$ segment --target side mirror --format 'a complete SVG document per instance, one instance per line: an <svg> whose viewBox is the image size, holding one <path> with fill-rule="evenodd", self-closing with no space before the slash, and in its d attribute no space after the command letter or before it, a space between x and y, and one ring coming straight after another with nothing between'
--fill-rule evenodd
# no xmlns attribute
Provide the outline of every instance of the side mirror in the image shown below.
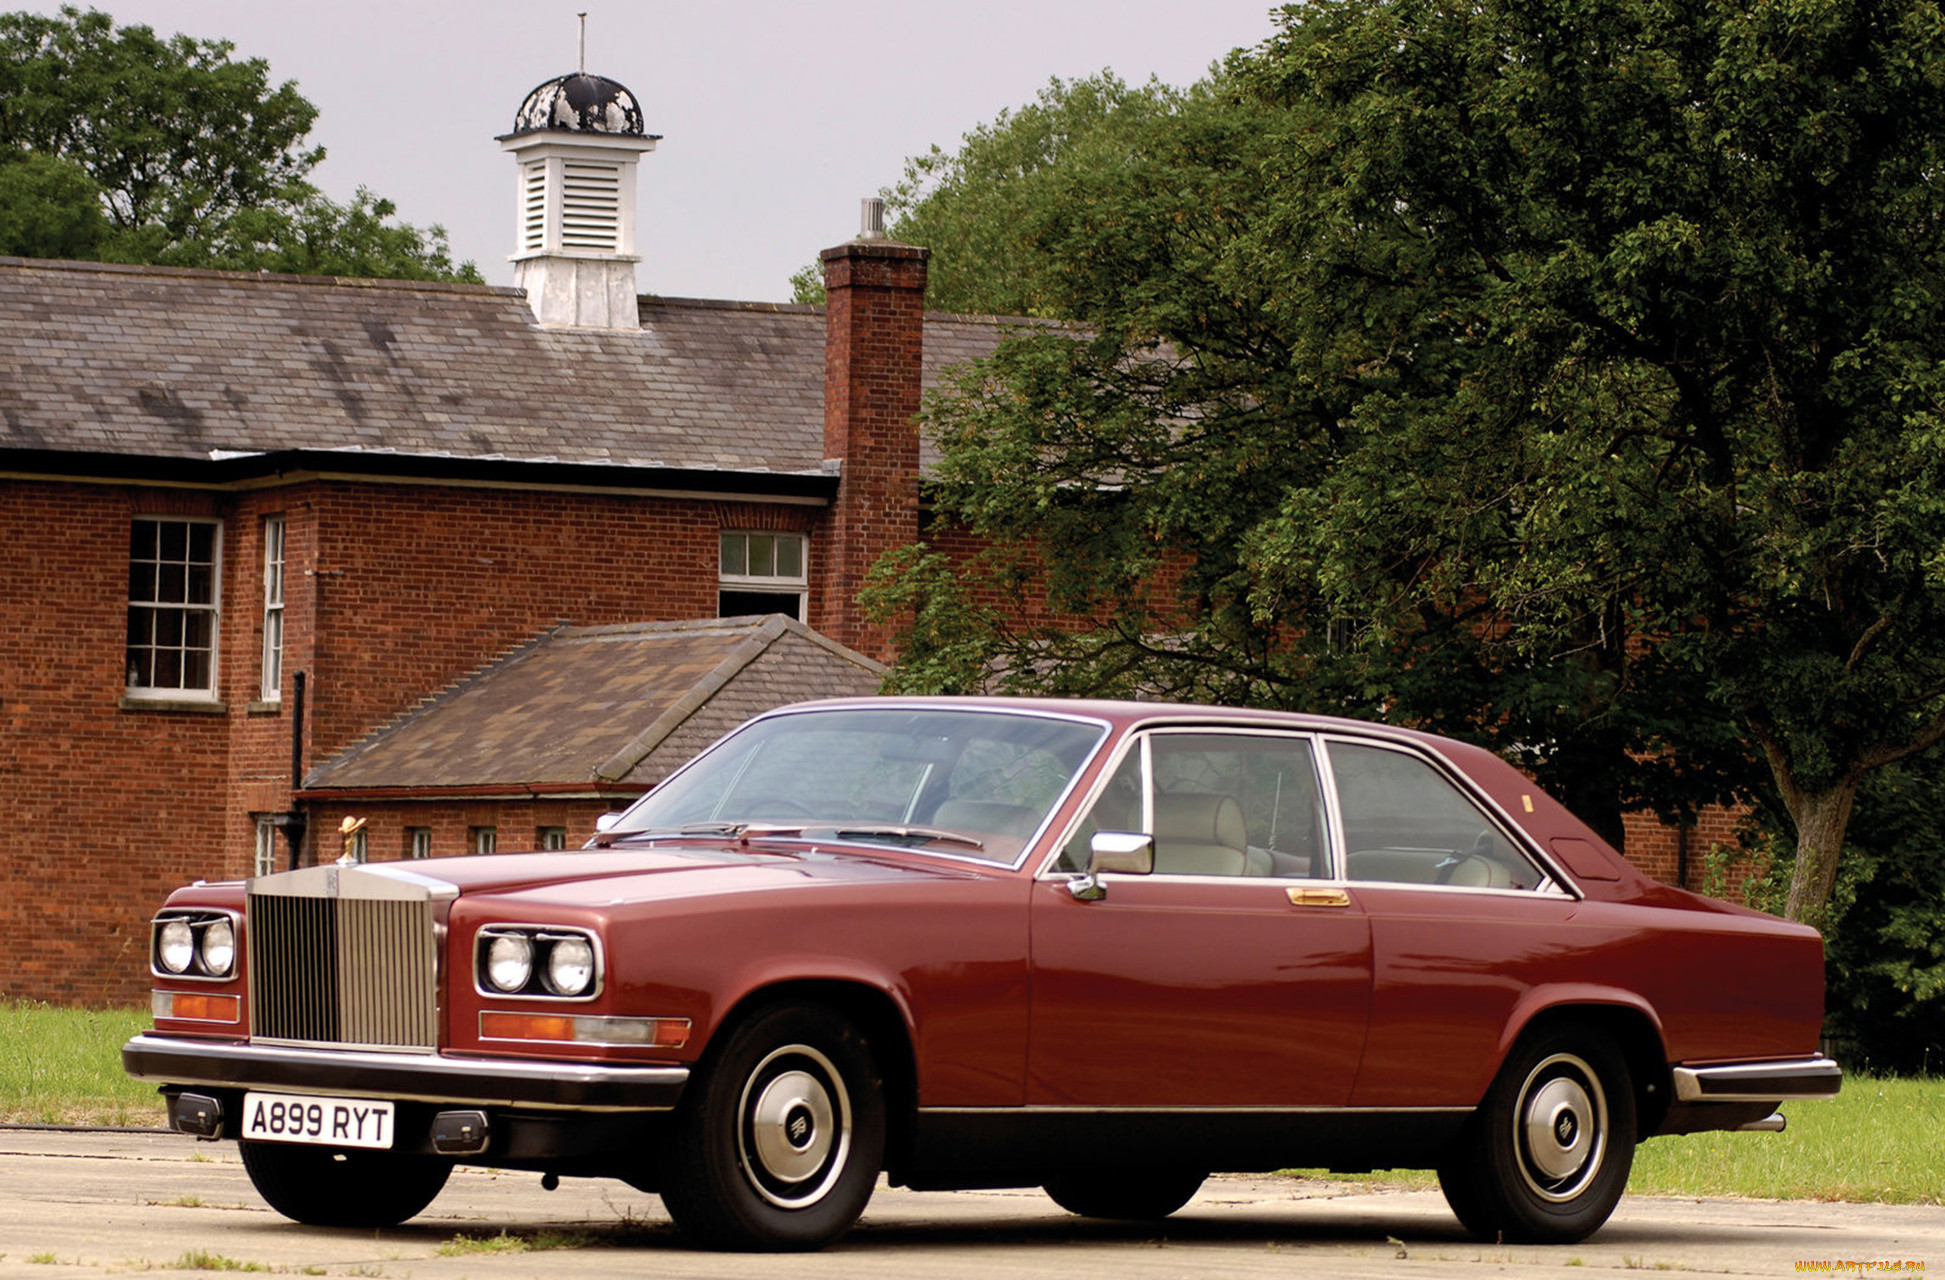
<svg viewBox="0 0 1945 1280"><path fill-rule="evenodd" d="M1087 873L1068 881L1068 889L1079 901L1096 901L1106 896L1106 888L1099 878L1105 872L1142 875L1152 874L1154 864L1154 838L1147 833L1102 831L1094 833L1090 840L1090 856Z"/></svg>
<svg viewBox="0 0 1945 1280"><path fill-rule="evenodd" d="M609 811L597 816L594 826L597 833L605 833L614 829L623 815L621 811Z"/></svg>

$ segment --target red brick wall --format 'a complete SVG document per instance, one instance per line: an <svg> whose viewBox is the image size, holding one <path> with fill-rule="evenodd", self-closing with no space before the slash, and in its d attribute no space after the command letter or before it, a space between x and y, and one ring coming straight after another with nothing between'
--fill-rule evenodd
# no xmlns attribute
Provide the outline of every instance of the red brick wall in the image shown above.
<svg viewBox="0 0 1945 1280"><path fill-rule="evenodd" d="M1744 885L1754 869L1743 856L1743 811L1713 805L1699 812L1696 823L1686 830L1660 823L1652 812L1635 812L1624 815L1625 853L1631 863L1644 873L1666 883L1741 902Z"/></svg>
<svg viewBox="0 0 1945 1280"><path fill-rule="evenodd" d="M346 816L366 819L367 861L397 861L410 856L409 828L418 827L430 829L431 858L440 858L470 854L472 829L487 826L496 828L498 852L520 852L539 848L541 827L564 827L566 848L579 848L594 834L596 818L609 810L623 807L631 797L618 797L613 800L469 800L390 802L323 802L312 807L319 856L329 861L343 850L338 828Z"/></svg>
<svg viewBox="0 0 1945 1280"><path fill-rule="evenodd" d="M817 508L411 485L309 482L239 494L0 480L0 537L9 561L0 578L0 869L6 874L6 936L37 942L0 976L0 997L87 1003L139 1001L146 993L146 921L169 890L192 879L246 876L252 867L257 816L289 807L293 672L307 673L304 766L309 769L429 695L561 621L592 624L715 617L718 532L722 527L807 529L817 541ZM208 516L223 520L217 705L204 712L123 708L130 518L141 513ZM373 833L375 857L409 825L433 825L435 853L461 852L465 825L497 824L507 848L531 845L538 825L568 825L572 845L586 840L603 802L569 804L563 822L538 818L547 805L491 805L498 818L408 823L401 817ZM263 518L286 518L284 682L281 702L261 702ZM337 850L320 814L313 824L312 849Z"/></svg>
<svg viewBox="0 0 1945 1280"><path fill-rule="evenodd" d="M916 417L920 405L926 250L882 241L854 241L822 253L827 294L825 385L825 456L844 462L838 497L812 550L813 602L810 624L846 645L886 662L893 658L893 628L867 622L854 604L870 567L888 550L913 543L918 533L918 443Z"/></svg>
<svg viewBox="0 0 1945 1280"><path fill-rule="evenodd" d="M0 898L0 930L15 943L0 974L0 996L95 1004L133 999L146 989L146 920L170 887L222 870L222 805L228 753L228 717L218 714L123 708L130 520L137 512L216 516L223 511L209 496L0 480L0 688L0 860L6 891ZM223 629L218 669L226 695L236 665L233 634ZM227 601L237 588L228 572L221 586Z"/></svg>

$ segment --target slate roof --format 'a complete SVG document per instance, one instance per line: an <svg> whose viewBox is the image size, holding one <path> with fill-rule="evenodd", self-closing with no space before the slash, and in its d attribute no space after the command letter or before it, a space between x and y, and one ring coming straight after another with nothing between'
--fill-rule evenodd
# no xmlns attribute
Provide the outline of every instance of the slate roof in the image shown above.
<svg viewBox="0 0 1945 1280"><path fill-rule="evenodd" d="M823 456L824 321L821 307L643 297L640 332L545 328L534 323L522 291L503 287L287 276L0 258L0 450L206 461L285 450L774 474L828 474ZM1003 327L1021 320L936 315L926 317L925 363L928 386L946 365L991 352Z"/></svg>
<svg viewBox="0 0 1945 1280"><path fill-rule="evenodd" d="M805 699L876 694L886 668L784 616L559 628L435 695L308 774L301 798L545 794L645 791L736 725L760 712Z"/></svg>

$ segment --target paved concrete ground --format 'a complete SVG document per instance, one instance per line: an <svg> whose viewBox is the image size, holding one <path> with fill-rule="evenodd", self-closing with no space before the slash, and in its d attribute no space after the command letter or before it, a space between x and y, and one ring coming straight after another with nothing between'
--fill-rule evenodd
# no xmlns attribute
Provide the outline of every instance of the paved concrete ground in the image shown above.
<svg viewBox="0 0 1945 1280"><path fill-rule="evenodd" d="M1907 1262L1945 1269L1945 1208L1631 1197L1593 1240L1566 1248L1483 1246L1464 1237L1436 1192L1364 1192L1289 1179L1214 1178L1188 1207L1159 1227L1099 1223L1068 1216L1036 1191L916 1193L880 1188L860 1226L830 1251L810 1256L711 1255L687 1249L655 1199L615 1182L580 1180L544 1193L536 1175L460 1169L428 1213L402 1228L374 1233L301 1228L270 1212L254 1194L230 1144L199 1144L177 1135L0 1129L0 1276L58 1280L71 1276L246 1268L280 1273L424 1280L535 1277L605 1278L788 1277L792 1280L935 1277L949 1280L1207 1277L1587 1276L1591 1271L1677 1270L1753 1276L1795 1275L1803 1262Z"/></svg>

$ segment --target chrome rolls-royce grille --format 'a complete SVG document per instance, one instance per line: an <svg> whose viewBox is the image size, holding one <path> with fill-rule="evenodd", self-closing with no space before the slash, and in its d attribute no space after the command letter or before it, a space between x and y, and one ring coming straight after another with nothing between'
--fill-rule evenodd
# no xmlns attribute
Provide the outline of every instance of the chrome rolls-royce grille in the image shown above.
<svg viewBox="0 0 1945 1280"><path fill-rule="evenodd" d="M427 895L373 897L336 895L341 883L357 885L348 869L327 879L302 871L257 882L248 898L247 928L251 1027L253 1039L431 1052L437 1044L438 1014L434 904ZM331 897L302 892L329 884Z"/></svg>

